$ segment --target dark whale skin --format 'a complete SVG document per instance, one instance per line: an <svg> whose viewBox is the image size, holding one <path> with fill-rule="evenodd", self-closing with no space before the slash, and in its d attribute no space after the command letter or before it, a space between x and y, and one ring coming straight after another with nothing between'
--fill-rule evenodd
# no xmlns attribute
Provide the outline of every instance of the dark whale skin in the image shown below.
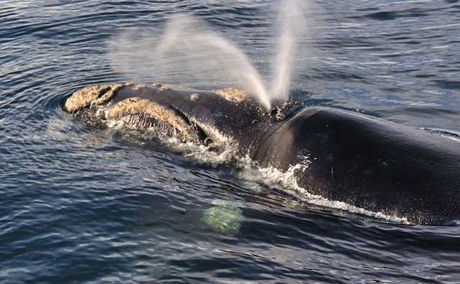
<svg viewBox="0 0 460 284"><path fill-rule="evenodd" d="M297 179L299 185L310 192L332 200L342 201L371 211L406 217L409 222L416 224L443 224L460 217L460 145L458 141L388 121L347 111L328 108L307 108L282 124L277 130L266 137L252 157L263 166L271 165L284 170L301 161L301 157L307 156L310 163L307 168Z"/></svg>

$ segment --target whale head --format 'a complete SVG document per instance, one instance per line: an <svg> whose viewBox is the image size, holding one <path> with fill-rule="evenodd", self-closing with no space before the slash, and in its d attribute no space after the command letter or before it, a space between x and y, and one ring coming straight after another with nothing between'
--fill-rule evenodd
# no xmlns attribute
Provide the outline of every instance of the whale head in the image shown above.
<svg viewBox="0 0 460 284"><path fill-rule="evenodd" d="M183 142L191 142L202 145L206 145L218 141L229 143L237 143L248 148L275 120L282 117L281 112L282 107L275 108L269 112L255 99L249 94L243 90L235 88L226 88L215 91L199 91L181 86L157 83L150 85L129 83L111 83L101 84L85 87L76 91L66 99L63 105L63 110L71 114L89 125L100 127L110 127L114 126L137 131L144 133L148 131L164 138L175 138Z"/></svg>

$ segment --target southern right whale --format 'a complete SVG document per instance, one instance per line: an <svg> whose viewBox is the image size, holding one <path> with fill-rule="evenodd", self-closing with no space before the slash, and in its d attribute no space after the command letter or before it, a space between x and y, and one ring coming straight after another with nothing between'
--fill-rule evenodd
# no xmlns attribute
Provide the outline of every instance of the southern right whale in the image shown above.
<svg viewBox="0 0 460 284"><path fill-rule="evenodd" d="M182 141L208 145L221 140L236 147L241 155L247 155L264 167L273 167L285 171L297 164L305 165L295 171L296 182L310 193L320 195L331 200L342 201L352 205L372 211L403 218L414 224L444 224L460 218L460 141L385 120L345 110L321 107L310 107L299 109L290 108L288 104L281 105L271 111L267 111L256 101L241 90L225 89L214 92L203 92L168 86L163 84L141 85L130 83L116 83L91 86L78 90L63 102L63 109L88 124L99 127L122 123L127 129L154 132L165 137L176 137Z"/></svg>

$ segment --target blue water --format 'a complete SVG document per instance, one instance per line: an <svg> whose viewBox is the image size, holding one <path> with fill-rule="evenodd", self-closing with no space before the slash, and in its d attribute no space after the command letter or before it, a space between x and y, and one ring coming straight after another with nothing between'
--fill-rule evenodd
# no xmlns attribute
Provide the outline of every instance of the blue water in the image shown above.
<svg viewBox="0 0 460 284"><path fill-rule="evenodd" d="M215 29L238 44L261 70L267 69L272 48L271 40L274 1L83 1L43 0L24 1L0 0L0 283L9 283L302 283L460 283L460 226L412 226L337 209L310 205L283 192L283 188L236 170L232 164L204 163L159 149L119 140L106 132L90 129L63 113L59 105L64 98L80 87L95 83L128 80L127 75L113 69L108 54L108 42L126 29L160 31L168 18L177 13L189 13L203 18ZM451 0L441 1L348 0L312 2L314 24L309 28L311 36L304 40L296 61L296 72L293 84L307 104L327 105L352 109L407 125L456 133L460 132L460 2Z"/></svg>

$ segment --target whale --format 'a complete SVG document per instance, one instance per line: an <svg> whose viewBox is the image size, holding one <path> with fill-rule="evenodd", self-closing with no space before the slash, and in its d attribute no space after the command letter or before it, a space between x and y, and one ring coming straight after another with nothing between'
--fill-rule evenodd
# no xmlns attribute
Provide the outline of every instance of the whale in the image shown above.
<svg viewBox="0 0 460 284"><path fill-rule="evenodd" d="M344 109L316 106L307 107L296 101L273 102L274 107L268 110L246 91L236 88L225 88L213 91L202 91L175 85L156 83L147 85L128 82L86 86L77 90L65 99L62 104L63 110L89 126L97 128L117 127L121 130L154 133L155 137L206 146L210 149L232 147L242 156L247 156L261 167L272 167L281 171L287 171L297 164L294 174L297 184L307 192L330 200L342 202L374 212L405 219L411 224L430 225L451 224L460 218L460 143L458 139Z"/></svg>

